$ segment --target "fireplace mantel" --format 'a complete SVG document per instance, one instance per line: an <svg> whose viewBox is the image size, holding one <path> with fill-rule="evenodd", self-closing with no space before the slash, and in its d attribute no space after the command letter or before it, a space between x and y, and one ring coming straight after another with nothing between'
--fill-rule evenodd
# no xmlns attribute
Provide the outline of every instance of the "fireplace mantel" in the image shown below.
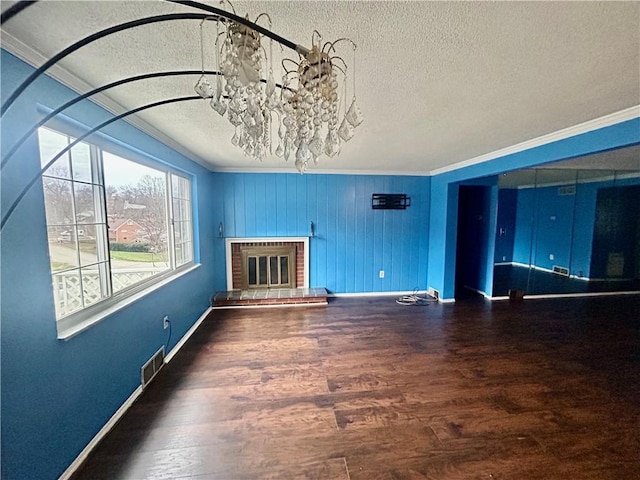
<svg viewBox="0 0 640 480"><path fill-rule="evenodd" d="M263 243L267 244L274 243L290 242L295 243L303 243L303 256L304 260L303 279L303 285L297 285L302 288L309 288L309 237L231 237L225 239L226 269L226 274L227 290L233 290L232 249L234 244L259 243Z"/></svg>

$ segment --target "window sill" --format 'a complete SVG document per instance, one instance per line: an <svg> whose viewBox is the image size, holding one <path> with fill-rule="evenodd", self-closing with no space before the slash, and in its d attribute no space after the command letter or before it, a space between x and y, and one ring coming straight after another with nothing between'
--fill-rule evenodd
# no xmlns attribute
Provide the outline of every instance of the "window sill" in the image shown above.
<svg viewBox="0 0 640 480"><path fill-rule="evenodd" d="M58 340L67 341L110 316L136 302L147 295L161 288L175 280L199 268L201 264L194 264L186 268L180 270L138 291L136 291L122 298L114 298L106 300L97 305L95 310L91 307L74 315L62 319L58 321ZM68 322L70 325L63 325Z"/></svg>

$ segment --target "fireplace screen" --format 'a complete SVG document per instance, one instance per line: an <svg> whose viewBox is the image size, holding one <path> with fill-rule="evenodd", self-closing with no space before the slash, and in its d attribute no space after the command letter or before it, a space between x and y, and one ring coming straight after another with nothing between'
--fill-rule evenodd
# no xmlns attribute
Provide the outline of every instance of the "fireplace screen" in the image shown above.
<svg viewBox="0 0 640 480"><path fill-rule="evenodd" d="M295 246L285 246L283 247L244 247L241 249L242 265L242 289L257 288L295 288Z"/></svg>

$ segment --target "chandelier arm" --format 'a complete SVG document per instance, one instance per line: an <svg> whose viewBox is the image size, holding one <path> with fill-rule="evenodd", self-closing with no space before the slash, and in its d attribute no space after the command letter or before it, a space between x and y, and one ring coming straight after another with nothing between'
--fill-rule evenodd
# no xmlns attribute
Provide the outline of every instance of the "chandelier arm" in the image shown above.
<svg viewBox="0 0 640 480"><path fill-rule="evenodd" d="M230 0L220 0L220 4L224 6L225 3L227 3L231 8L233 12L233 14L236 14L235 8L231 2Z"/></svg>
<svg viewBox="0 0 640 480"><path fill-rule="evenodd" d="M202 100L201 96L188 96L184 97L176 97L155 102L133 109L112 118L89 130L75 140L60 151L35 175L31 179L16 198L15 200L7 210L0 223L0 231L2 230L17 207L33 185L40 179L43 173L63 155L84 139L112 123L123 118L141 111L159 106L186 101L197 100Z"/></svg>
<svg viewBox="0 0 640 480"><path fill-rule="evenodd" d="M31 0L27 1L19 1L10 7L1 14L0 24L3 24L19 13L23 10L35 4L39 0Z"/></svg>
<svg viewBox="0 0 640 480"><path fill-rule="evenodd" d="M330 50L336 51L334 46L338 43L342 41L346 41L351 43L355 50L356 47L357 49L357 45L350 39L346 37L342 37L332 42L330 42L329 50L327 50L327 52ZM323 48L324 50L324 45Z"/></svg>
<svg viewBox="0 0 640 480"><path fill-rule="evenodd" d="M340 68L336 65L333 65L333 62L336 60L340 60L342 63L344 67L344 69L343 74L347 69L348 71L348 67L345 61L342 57L339 56L331 57L332 65L336 67L336 68Z"/></svg>
<svg viewBox="0 0 640 480"><path fill-rule="evenodd" d="M283 60L282 58L281 64L284 70L286 75L287 75L293 72L296 72L299 66L294 60L288 58L284 58ZM284 62L287 61L288 61L292 63L296 66L295 70L288 70Z"/></svg>
<svg viewBox="0 0 640 480"><path fill-rule="evenodd" d="M149 73L126 78L104 85L76 97L51 112L29 129L9 150L3 157L0 166L0 171L6 164L26 140L42 126L55 116L79 102L91 96L106 90L125 84L146 79L173 76L192 75L203 74L201 70L181 70L176 71L169 71ZM221 75L220 72L212 70L205 70L204 74Z"/></svg>
<svg viewBox="0 0 640 480"><path fill-rule="evenodd" d="M268 20L269 24L269 28L272 28L272 21L268 13L264 12L257 16L254 23L257 24L258 20L263 16L265 16Z"/></svg>
<svg viewBox="0 0 640 480"><path fill-rule="evenodd" d="M314 35L318 34L317 35L318 39L319 42L322 40L322 36L318 30L314 29L312 33L312 47L314 44ZM319 43L318 42L318 44L319 47Z"/></svg>
<svg viewBox="0 0 640 480"><path fill-rule="evenodd" d="M344 69L337 65L334 64L331 66L337 69L346 77L346 65ZM338 59L340 57L334 57L332 60Z"/></svg>
<svg viewBox="0 0 640 480"><path fill-rule="evenodd" d="M70 54L83 47L99 39L115 33L137 27L143 25L174 20L197 19L201 20L210 16L205 14L197 13L175 13L148 17L127 22L97 32L82 39L66 48L51 58L37 69L15 89L2 106L0 110L0 117L4 115L9 107L13 104L23 91L52 66Z"/></svg>
<svg viewBox="0 0 640 480"><path fill-rule="evenodd" d="M61 51L42 65L17 87L7 99L0 109L0 117L4 116L7 110L27 87L52 66L73 52L99 39L118 32L143 25L165 21L191 19L203 20L212 16L196 13L175 13L143 18L113 26L88 36ZM301 54L309 53L307 48L298 45L248 20L220 9L196 2L184 0L166 0L166 1L206 11L217 15L222 19L230 20L248 27L260 33Z"/></svg>

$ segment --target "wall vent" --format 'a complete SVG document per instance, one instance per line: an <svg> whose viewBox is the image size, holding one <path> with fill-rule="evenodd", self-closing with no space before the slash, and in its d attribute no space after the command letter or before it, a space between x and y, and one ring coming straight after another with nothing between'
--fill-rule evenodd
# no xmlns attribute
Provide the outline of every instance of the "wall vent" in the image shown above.
<svg viewBox="0 0 640 480"><path fill-rule="evenodd" d="M556 266L554 265L552 269L553 273L560 275L567 276L569 276L569 269L565 267Z"/></svg>
<svg viewBox="0 0 640 480"><path fill-rule="evenodd" d="M576 186L574 185L567 185L569 186L564 186L558 187L558 195L560 196L564 196L575 195L576 193Z"/></svg>
<svg viewBox="0 0 640 480"><path fill-rule="evenodd" d="M163 345L141 368L141 379L142 387L145 388L157 374L164 364L164 359L165 353Z"/></svg>

